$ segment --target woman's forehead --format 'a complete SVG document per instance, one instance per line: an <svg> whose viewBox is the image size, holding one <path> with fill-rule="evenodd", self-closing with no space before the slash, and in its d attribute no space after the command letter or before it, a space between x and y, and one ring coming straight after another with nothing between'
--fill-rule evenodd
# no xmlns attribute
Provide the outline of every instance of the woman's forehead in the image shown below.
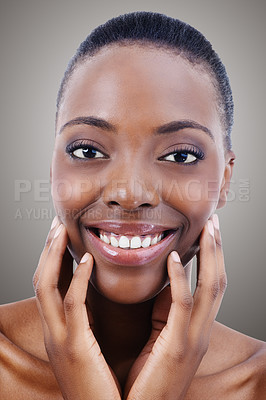
<svg viewBox="0 0 266 400"><path fill-rule="evenodd" d="M140 46L119 46L115 45L102 50L93 57L87 60L78 66L68 83L60 109L59 125L64 123L73 118L86 115L96 115L106 119L110 118L129 119L132 114L136 118L148 118L156 115L159 119L166 120L174 117L180 119L195 119L198 123L215 125L220 124L219 117L217 110L216 93L211 77L202 67L195 67L182 57L163 50Z"/></svg>
<svg viewBox="0 0 266 400"><path fill-rule="evenodd" d="M161 88L172 90L173 85L188 85L189 82L198 83L203 83L206 88L212 86L212 79L204 67L199 64L193 65L182 56L172 53L168 50L135 45L125 46L112 45L102 49L94 56L86 59L77 66L71 80L76 87L78 81L82 81L82 83L86 81L92 85L96 81L104 81L105 83L112 80L119 84L123 84L123 89L125 90L130 88L132 92L136 83L138 91L144 82L145 84L142 89L154 87L158 90Z"/></svg>

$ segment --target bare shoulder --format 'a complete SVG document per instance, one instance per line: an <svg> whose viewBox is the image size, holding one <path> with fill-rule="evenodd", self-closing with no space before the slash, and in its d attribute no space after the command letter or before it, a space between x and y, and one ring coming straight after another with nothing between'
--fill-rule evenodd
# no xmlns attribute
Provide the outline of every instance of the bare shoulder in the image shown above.
<svg viewBox="0 0 266 400"><path fill-rule="evenodd" d="M243 334L225 326L217 322L215 322L212 332L209 348L203 360L197 373L198 381L208 383L207 386L216 392L217 398L224 399L233 399L262 400L266 398L266 343Z"/></svg>
<svg viewBox="0 0 266 400"><path fill-rule="evenodd" d="M62 400L62 396L48 361L47 354L45 350L41 324L35 298L31 298L25 300L3 305L0 306L0 398L4 400L16 400L18 397L26 400L34 398L42 400Z"/></svg>
<svg viewBox="0 0 266 400"><path fill-rule="evenodd" d="M7 304L0 305L0 332L12 343L31 354L41 359L48 360L44 346L42 328L35 297Z"/></svg>
<svg viewBox="0 0 266 400"><path fill-rule="evenodd" d="M13 322L19 322L25 320L25 316L28 320L34 314L38 313L35 296L30 298L19 301L0 305L0 329L6 329L8 326L13 325Z"/></svg>

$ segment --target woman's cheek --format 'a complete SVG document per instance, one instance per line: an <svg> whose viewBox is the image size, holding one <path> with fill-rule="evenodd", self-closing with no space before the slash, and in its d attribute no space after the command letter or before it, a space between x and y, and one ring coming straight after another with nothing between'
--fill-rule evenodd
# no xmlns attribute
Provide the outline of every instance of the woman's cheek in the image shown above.
<svg viewBox="0 0 266 400"><path fill-rule="evenodd" d="M169 179L168 182L165 181L163 196L165 202L180 214L180 220L184 222L184 230L176 249L180 254L183 264L186 265L194 255L199 251L199 236L207 220L214 212L218 203L220 190L219 178L215 176L210 178L204 174L199 178L193 176L189 177L187 173L183 175L179 175L179 179Z"/></svg>
<svg viewBox="0 0 266 400"><path fill-rule="evenodd" d="M92 177L94 176L79 176L65 169L63 173L55 171L52 182L52 196L54 205L57 215L59 215L62 221L66 226L74 222L74 221L81 211L85 210L99 198L100 194L100 181Z"/></svg>
<svg viewBox="0 0 266 400"><path fill-rule="evenodd" d="M165 182L163 186L163 191L162 196L165 202L187 217L188 220L193 221L203 213L205 217L209 217L219 201L220 185L218 177L208 178L203 176L200 179L195 177L188 178L187 176L180 176L179 179L171 179Z"/></svg>

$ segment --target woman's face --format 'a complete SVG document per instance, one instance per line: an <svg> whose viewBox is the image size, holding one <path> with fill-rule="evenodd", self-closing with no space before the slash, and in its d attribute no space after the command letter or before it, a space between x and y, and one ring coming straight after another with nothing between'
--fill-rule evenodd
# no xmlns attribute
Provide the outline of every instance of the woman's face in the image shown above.
<svg viewBox="0 0 266 400"><path fill-rule="evenodd" d="M182 58L164 51L135 45L126 47L111 46L79 66L68 83L58 116L56 138L52 164L52 191L55 208L69 235L69 248L77 263L86 251L92 254L95 260L91 282L102 294L111 300L123 303L134 303L146 300L156 295L168 282L166 267L167 257L172 250L177 250L185 266L198 250L198 238L206 221L225 200L225 185L230 179L231 172L230 153L224 154L221 123L217 108L217 96L209 75L200 67L193 67Z"/></svg>

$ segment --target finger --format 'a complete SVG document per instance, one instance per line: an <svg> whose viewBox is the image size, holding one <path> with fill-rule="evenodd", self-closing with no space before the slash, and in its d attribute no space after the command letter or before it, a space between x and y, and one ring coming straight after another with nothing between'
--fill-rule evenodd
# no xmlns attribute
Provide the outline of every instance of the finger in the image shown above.
<svg viewBox="0 0 266 400"><path fill-rule="evenodd" d="M36 295L36 303L39 314L41 320L44 336L44 338L48 337L49 333L49 329L45 320L44 317L42 310L41 305Z"/></svg>
<svg viewBox="0 0 266 400"><path fill-rule="evenodd" d="M38 284L36 290L36 295L40 304L44 318L49 328L57 327L60 322L64 323L64 314L62 298L58 286L62 262L66 250L67 240L67 231L63 224L60 224L55 233L40 275Z"/></svg>
<svg viewBox="0 0 266 400"><path fill-rule="evenodd" d="M167 326L170 333L171 332L173 343L180 343L181 340L184 344L184 339L186 338L190 321L191 314L193 306L193 299L185 272L180 260L178 253L174 251L168 258L167 265L168 269L168 273L170 280L170 285L171 289L172 301L167 322Z"/></svg>
<svg viewBox="0 0 266 400"><path fill-rule="evenodd" d="M198 333L205 329L206 325L215 303L219 292L219 286L217 265L216 252L216 245L214 237L214 229L212 220L208 220L203 229L200 239L200 246L199 255L197 259L198 271L197 283L193 298L194 298L194 306L191 320L192 324L191 329Z"/></svg>
<svg viewBox="0 0 266 400"><path fill-rule="evenodd" d="M37 284L38 283L40 274L47 256L49 248L53 239L54 234L56 230L60 223L58 218L56 215L52 222L50 230L47 236L44 248L42 252L35 272L33 278L33 285L35 291Z"/></svg>
<svg viewBox="0 0 266 400"><path fill-rule="evenodd" d="M63 256L61 268L59 277L58 282L58 288L60 292L62 299L64 298L66 294L70 284L73 277L73 258L71 254L70 253L68 248L66 248L66 250Z"/></svg>
<svg viewBox="0 0 266 400"><path fill-rule="evenodd" d="M93 258L91 254L85 253L76 269L67 293L64 300L64 307L67 329L71 337L77 337L83 332L87 332L89 327L89 323L86 304L86 301L88 285L92 270L93 266Z"/></svg>
<svg viewBox="0 0 266 400"><path fill-rule="evenodd" d="M226 290L227 284L227 277L225 269L224 254L223 256L222 242L221 235L219 227L219 223L218 214L213 214L212 219L214 226L215 237L216 247L217 271L218 277L219 289L216 301L210 315L210 323L215 320L216 317L220 308L223 297Z"/></svg>

